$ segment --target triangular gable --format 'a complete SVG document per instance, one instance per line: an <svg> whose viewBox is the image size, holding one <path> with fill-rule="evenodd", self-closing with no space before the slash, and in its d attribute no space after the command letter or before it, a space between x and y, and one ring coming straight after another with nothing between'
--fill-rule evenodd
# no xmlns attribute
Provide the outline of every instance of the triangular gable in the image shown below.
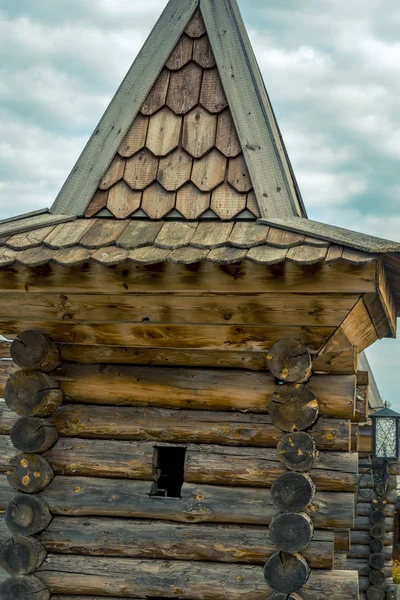
<svg viewBox="0 0 400 600"><path fill-rule="evenodd" d="M262 80L235 1L217 2L206 0L171 0L166 8L63 187L51 210L55 213L93 216L107 213L117 218L135 217L156 219L177 218L255 219L261 215L265 217L306 216L304 211Z"/></svg>

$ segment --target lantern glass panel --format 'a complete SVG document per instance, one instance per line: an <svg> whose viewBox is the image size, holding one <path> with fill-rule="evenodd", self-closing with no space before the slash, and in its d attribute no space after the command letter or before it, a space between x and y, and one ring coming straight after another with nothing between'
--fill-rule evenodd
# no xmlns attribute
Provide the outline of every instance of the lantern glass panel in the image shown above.
<svg viewBox="0 0 400 600"><path fill-rule="evenodd" d="M390 458L397 459L397 426L395 418L387 417L377 417L375 425L376 428L375 433L375 454L376 458Z"/></svg>

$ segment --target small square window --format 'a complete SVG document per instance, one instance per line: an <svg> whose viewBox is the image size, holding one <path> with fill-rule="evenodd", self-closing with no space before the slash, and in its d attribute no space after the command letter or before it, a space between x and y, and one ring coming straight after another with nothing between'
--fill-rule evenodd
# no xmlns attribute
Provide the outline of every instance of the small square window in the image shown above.
<svg viewBox="0 0 400 600"><path fill-rule="evenodd" d="M152 495L162 497L180 497L182 487L184 480L184 468L186 448L182 446L178 447L167 446L155 447L155 460L157 479Z"/></svg>

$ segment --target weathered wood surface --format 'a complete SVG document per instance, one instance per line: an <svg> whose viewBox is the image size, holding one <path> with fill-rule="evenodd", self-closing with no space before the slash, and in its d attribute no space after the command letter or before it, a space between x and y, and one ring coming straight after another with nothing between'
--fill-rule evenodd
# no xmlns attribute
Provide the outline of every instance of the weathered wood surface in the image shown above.
<svg viewBox="0 0 400 600"><path fill-rule="evenodd" d="M271 486L279 475L284 474L285 470L276 456L266 449L262 450L247 448L236 449L213 446L209 447L203 446L188 446L185 464L185 481L192 482L212 483L223 485ZM358 479L358 453L348 453L320 452L313 467L310 472L312 479L318 490L329 491L356 491Z"/></svg>
<svg viewBox="0 0 400 600"><path fill-rule="evenodd" d="M275 343L270 349L268 353L268 367L271 373L278 379L287 383L294 382L301 382L309 380L312 370L312 364L311 357L306 347L298 340L291 338L284 338Z"/></svg>
<svg viewBox="0 0 400 600"><path fill-rule="evenodd" d="M36 574L52 593L59 594L83 593L95 595L103 593L106 588L107 593L117 595L128 594L132 597L170 595L172 590L179 589L181 598L185 600L226 600L228 592L230 600L264 600L266 593L271 592L264 579L262 566L178 561L165 561L94 557L85 557L61 555L49 555ZM332 571L314 570L301 592L303 600L315 600L319 592L319 598L329 597L333 600L358 599L357 573L350 571Z"/></svg>
<svg viewBox="0 0 400 600"><path fill-rule="evenodd" d="M46 329L45 321L100 322L123 322L140 323L147 319L153 323L167 323L240 324L322 326L336 327L341 323L358 299L358 295L326 294L280 294L270 293L207 295L150 296L143 294L67 294L44 294L30 293L29 298L29 319L40 319L40 327ZM20 318L26 304L26 296L16 291L0 297L0 314L5 318ZM9 356L6 343L5 352Z"/></svg>
<svg viewBox="0 0 400 600"><path fill-rule="evenodd" d="M369 503L362 503L358 502L356 509L357 516L369 516L374 509ZM396 511L396 506L393 504L383 504L381 509L386 517L390 517L394 518Z"/></svg>
<svg viewBox="0 0 400 600"><path fill-rule="evenodd" d="M366 544L353 544L348 553L348 558L361 559L368 559L372 551L370 545ZM393 552L393 546L384 546L382 543L382 551L386 560L391 560Z"/></svg>
<svg viewBox="0 0 400 600"><path fill-rule="evenodd" d="M43 533L37 536L48 552L54 553L130 557L248 563L262 565L276 550L269 538L267 527L255 527L211 525L187 525L158 521L144 521L118 518L56 517ZM331 569L333 562L333 533L329 531L316 530L312 540L303 553L312 568Z"/></svg>
<svg viewBox="0 0 400 600"><path fill-rule="evenodd" d="M273 423L283 431L289 432L294 431L301 431L309 428L316 422L319 412L318 400L310 388L306 385L298 383L293 383L284 385L278 385L271 396L268 408Z"/></svg>
<svg viewBox="0 0 400 600"><path fill-rule="evenodd" d="M193 350L189 349L133 348L110 346L100 346L88 345L82 346L71 344L59 344L60 352L63 361L78 362L86 364L102 363L111 364L139 364L159 366L214 367L244 368L257 371L266 369L266 353L261 351L240 351L224 350L224 352L200 349ZM354 374L356 370L355 347L351 352L345 351L316 357L313 362L315 372L327 372L333 374Z"/></svg>
<svg viewBox="0 0 400 600"><path fill-rule="evenodd" d="M117 478L152 479L155 475L153 461L155 444L151 442L134 442L107 440L88 440L71 438L59 439L55 446L42 455L56 474L100 476ZM273 449L259 449L244 447L237 449L230 447L187 444L184 475L187 482L234 486L259 487L270 487L285 470ZM358 460L357 454L328 452L321 451L310 473L317 488L322 491L355 491L357 484ZM6 471L10 469L9 464L14 460L15 450L7 436L0 436L0 470ZM25 475L26 468L19 467L23 472L18 481ZM25 458L21 455L18 464ZM41 483L36 476L38 486ZM42 458L37 456L36 461Z"/></svg>
<svg viewBox="0 0 400 600"><path fill-rule="evenodd" d="M32 453L33 452L41 453L53 446L58 438L57 428L47 419L41 419L34 417L21 417L13 426L10 437L12 444L20 451ZM1 446L1 438L0 443Z"/></svg>
<svg viewBox="0 0 400 600"><path fill-rule="evenodd" d="M351 545L350 536L350 528L334 528L334 543L335 551L348 551Z"/></svg>
<svg viewBox="0 0 400 600"><path fill-rule="evenodd" d="M10 531L15 535L26 536L33 535L45 529L51 520L52 516L46 503L42 498L37 495L19 494L13 496L6 506L5 517L5 521Z"/></svg>
<svg viewBox="0 0 400 600"><path fill-rule="evenodd" d="M269 536L275 547L284 552L300 552L309 544L313 536L313 524L308 514L302 513L291 512L278 514L273 519L269 527Z"/></svg>
<svg viewBox="0 0 400 600"><path fill-rule="evenodd" d="M57 515L86 516L113 516L160 519L186 523L207 522L233 523L255 525L268 525L276 512L276 508L273 504L270 489L238 488L184 483L180 498L164 498L149 496L154 482L133 480L116 480L93 477L56 476L48 487L35 496L23 495L24 499L40 499L46 502L52 514ZM316 528L339 527L351 527L354 519L354 494L345 492L318 492L306 511L311 517ZM15 493L9 486L5 476L0 476L0 509L4 510L9 502L14 499Z"/></svg>
<svg viewBox="0 0 400 600"><path fill-rule="evenodd" d="M368 531L356 530L358 531L351 531L351 548L355 545L365 545L371 543L371 537ZM384 546L393 546L393 534L390 532L385 532L384 536L382 539Z"/></svg>
<svg viewBox="0 0 400 600"><path fill-rule="evenodd" d="M271 556L267 561L264 567L264 577L268 584L274 589L287 594L295 592L304 586L308 579L310 574L310 568L303 556L297 553L289 553L280 551Z"/></svg>
<svg viewBox="0 0 400 600"><path fill-rule="evenodd" d="M299 472L305 472L310 470L313 466L317 456L315 439L307 433L303 432L294 432L292 433L288 433L282 437L277 446L277 455L278 459L287 469Z"/></svg>
<svg viewBox="0 0 400 600"><path fill-rule="evenodd" d="M11 344L10 353L12 359L20 368L27 369L32 369L46 372L50 372L59 366L60 362L60 358L58 348L39 330L32 329L24 331L17 336Z"/></svg>
<svg viewBox="0 0 400 600"><path fill-rule="evenodd" d="M310 504L314 498L316 489L312 480L308 475L301 473L289 472L285 472L274 481L271 490L271 494L272 500L277 509L282 512L296 512L305 510Z"/></svg>
<svg viewBox="0 0 400 600"><path fill-rule="evenodd" d="M23 492L32 494L41 490L47 486L54 477L53 471L49 463L42 455L22 453L12 457L9 461L7 468L7 478L10 485L15 489Z"/></svg>
<svg viewBox="0 0 400 600"><path fill-rule="evenodd" d="M128 262L119 264L111 269L92 261L80 269L80 278L76 277L76 268L62 266L55 264L28 268L18 264L2 268L0 275L0 288L4 294L16 291L65 294L82 292L86 294L95 292L103 293L106 288L108 293L133 293L148 292L165 294L167 292L204 292L249 293L249 291L263 292L306 293L340 293L361 294L375 291L375 279L376 267L374 263L355 265L341 262L303 266L288 262L270 266L257 265L246 261L231 265L219 265L209 262L200 263L195 266L176 265L172 263L160 263L153 265L139 265Z"/></svg>
<svg viewBox="0 0 400 600"><path fill-rule="evenodd" d="M62 393L56 381L47 374L35 371L22 370L18 370L9 377L5 386L4 393L4 398L6 403L9 408L21 416L46 416L52 413L62 403ZM13 365L7 362L7 368Z"/></svg>
<svg viewBox="0 0 400 600"><path fill-rule="evenodd" d="M52 374L59 384L64 396L64 401L94 404L136 405L175 408L223 410L245 410L251 412L267 412L270 397L275 389L275 379L269 374L242 370L234 371L219 369L179 369L160 367L145 367L121 365L79 365L65 363ZM342 376L316 375L311 378L308 386L317 396L321 416L352 419L355 408L355 376L348 375Z"/></svg>
<svg viewBox="0 0 400 600"><path fill-rule="evenodd" d="M33 537L8 537L0 546L0 566L13 576L25 575L34 572L43 562L46 556L46 551L44 547L38 540Z"/></svg>
<svg viewBox="0 0 400 600"><path fill-rule="evenodd" d="M248 445L258 447L276 447L283 433L272 425L270 417L266 414L239 413L231 412L181 410L133 407L82 406L74 404L60 406L51 417L51 422L56 424L60 437L75 437L109 439L116 439L187 443L206 443L236 446ZM320 450L349 451L350 437L350 421L320 417L309 433ZM0 399L0 434L10 433L11 429L18 418Z"/></svg>
<svg viewBox="0 0 400 600"><path fill-rule="evenodd" d="M31 600L49 600L50 596L50 592L38 578L32 575L27 576L11 577L0 583L0 596L2 600L25 600L28 598Z"/></svg>
<svg viewBox="0 0 400 600"><path fill-rule="evenodd" d="M299 337L311 350L316 351L322 346L334 331L332 327L257 325L204 324L200 326L196 324L154 324L147 322L136 324L129 321L117 323L92 322L88 323L76 323L69 321L45 321L43 325L47 333L57 342L61 343L107 345L151 348L155 347L192 349L201 348L215 350L268 350L274 342L283 337ZM12 319L0 318L0 331L9 336L17 335L20 331L37 327L38 323L28 318Z"/></svg>

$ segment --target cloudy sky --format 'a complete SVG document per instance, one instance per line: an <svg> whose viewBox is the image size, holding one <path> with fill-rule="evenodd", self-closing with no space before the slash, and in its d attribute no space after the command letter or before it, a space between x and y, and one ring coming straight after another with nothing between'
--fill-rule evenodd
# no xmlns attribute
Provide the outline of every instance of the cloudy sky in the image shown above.
<svg viewBox="0 0 400 600"><path fill-rule="evenodd" d="M400 241L400 4L396 0L238 0L284 136L310 218ZM0 218L50 205L119 84L166 3L164 0L0 0ZM396 368L400 361L400 342L388 340L377 343L368 354L383 396L400 411L400 395Z"/></svg>

